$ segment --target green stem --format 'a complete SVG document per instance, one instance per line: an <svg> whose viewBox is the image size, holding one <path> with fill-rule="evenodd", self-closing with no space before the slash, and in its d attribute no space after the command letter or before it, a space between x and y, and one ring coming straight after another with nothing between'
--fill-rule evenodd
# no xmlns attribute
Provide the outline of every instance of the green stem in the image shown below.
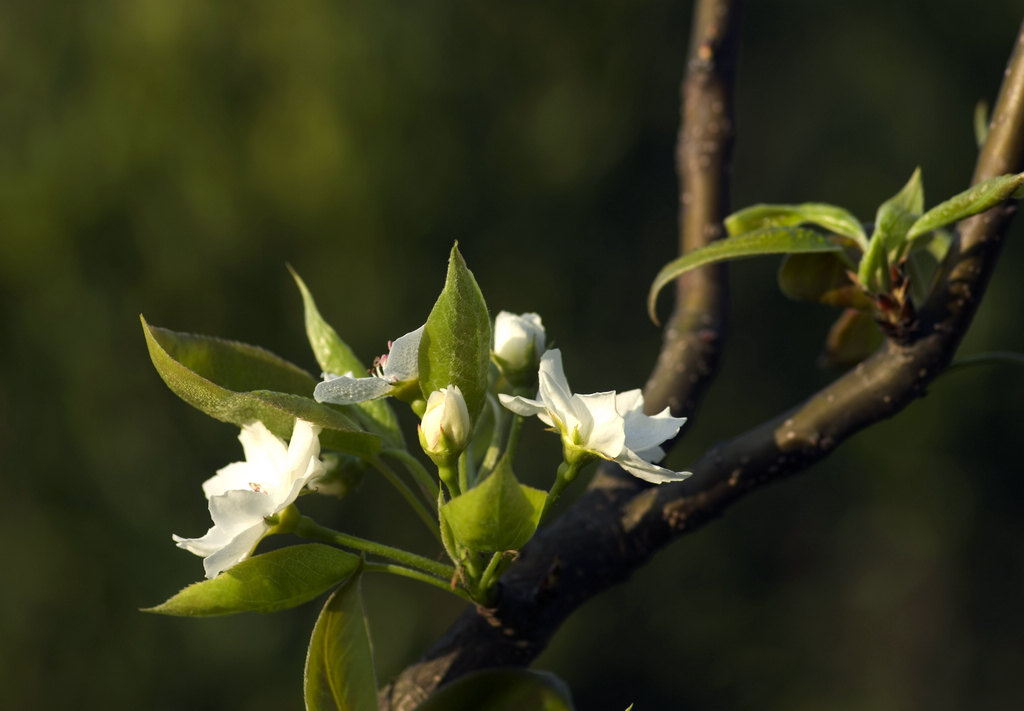
<svg viewBox="0 0 1024 711"><path fill-rule="evenodd" d="M456 467L454 467L449 464L442 465L438 463L438 470L440 479L444 483L448 490L450 499L460 495L461 491L459 483L459 474Z"/></svg>
<svg viewBox="0 0 1024 711"><path fill-rule="evenodd" d="M459 486L462 491L468 491L470 487L467 464L468 456L465 450L460 456L458 462L458 476Z"/></svg>
<svg viewBox="0 0 1024 711"><path fill-rule="evenodd" d="M449 581L445 581L415 569L389 563L365 563L363 569L370 572L376 572L387 573L413 579L428 584L455 595L468 602L474 602L468 592L460 587L455 586Z"/></svg>
<svg viewBox="0 0 1024 711"><path fill-rule="evenodd" d="M547 494L539 521L540 524L545 520L551 508L557 500L562 492L575 478L581 467L580 462L569 463L564 461L558 468L555 481L552 487Z"/></svg>
<svg viewBox="0 0 1024 711"><path fill-rule="evenodd" d="M451 580L456 573L453 567L407 551L335 531L319 524L307 516L301 516L295 525L293 532L302 537L332 543L339 546L353 549L392 560L406 566L424 571L445 580Z"/></svg>
<svg viewBox="0 0 1024 711"><path fill-rule="evenodd" d="M524 420L523 416L515 414L510 425L505 454L509 459L509 465L513 462L517 448Z"/></svg>
<svg viewBox="0 0 1024 711"><path fill-rule="evenodd" d="M380 454L390 456L402 462L413 477L431 505L437 499L438 486L434 478L427 470L418 459L404 449L383 449Z"/></svg>
<svg viewBox="0 0 1024 711"><path fill-rule="evenodd" d="M506 557L503 552L495 552L492 556L488 564L481 577L480 584L480 591L485 599L490 600L492 593L492 589L497 578L505 567L501 564Z"/></svg>
<svg viewBox="0 0 1024 711"><path fill-rule="evenodd" d="M432 513L401 478L385 463L380 458L376 457L369 461L401 495L425 524L438 541L440 537L438 523L433 517Z"/></svg>
<svg viewBox="0 0 1024 711"><path fill-rule="evenodd" d="M505 411L498 400L494 395L489 394L487 400L488 404L491 408L494 421L494 428L491 441L478 471L478 480L483 480L496 464L502 451L501 443L505 417Z"/></svg>

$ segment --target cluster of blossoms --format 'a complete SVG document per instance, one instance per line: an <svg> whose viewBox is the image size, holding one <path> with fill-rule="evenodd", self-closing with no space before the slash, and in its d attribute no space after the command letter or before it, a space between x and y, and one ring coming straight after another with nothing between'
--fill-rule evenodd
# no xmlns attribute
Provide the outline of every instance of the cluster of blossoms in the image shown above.
<svg viewBox="0 0 1024 711"><path fill-rule="evenodd" d="M492 361L514 394L498 393L500 404L520 417L536 416L560 435L563 445L564 469L576 472L582 465L599 458L613 461L635 476L655 484L682 480L690 474L669 470L655 464L665 456L661 444L675 436L686 419L671 416L667 408L653 417L643 413L644 400L640 390L576 394L571 391L563 367L560 349L546 350L546 334L539 315L532 313L518 315L502 311L494 319ZM203 485L214 525L202 538L173 537L178 546L203 557L208 579L248 557L262 538L273 531L287 530L281 521L305 487L313 490L325 471L318 439L320 428L298 418L288 445L258 421L243 427L239 437L247 460L227 465ZM397 394L418 380L418 357L424 326L389 343L389 352L377 359L375 368L366 376L327 373L314 390L315 401L350 406ZM453 384L431 392L423 408L418 434L423 451L440 466L452 463L466 450L473 436L473 424L462 390ZM534 400L518 394L535 385L538 391ZM556 483L548 498L561 489Z"/></svg>

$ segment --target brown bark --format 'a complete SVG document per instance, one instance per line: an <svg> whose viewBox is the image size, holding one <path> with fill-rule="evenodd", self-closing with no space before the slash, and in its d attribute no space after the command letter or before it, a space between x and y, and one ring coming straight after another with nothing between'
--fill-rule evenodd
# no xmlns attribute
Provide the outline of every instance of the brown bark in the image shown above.
<svg viewBox="0 0 1024 711"><path fill-rule="evenodd" d="M923 306L915 327L903 343L888 341L875 355L794 408L707 452L690 467L695 476L679 484L649 487L605 469L573 507L537 534L502 580L500 601L494 610L467 609L423 659L405 670L381 695L382 710L407 711L442 684L468 672L492 666L530 664L568 615L586 600L627 577L661 547L722 514L728 506L748 492L798 472L831 453L842 441L864 428L892 416L925 392L930 382L948 366L980 302L1015 208L1006 204L963 222L929 301ZM687 250L719 235L726 202L726 184L732 122L729 109L735 10L728 1L698 2L686 81L678 157L681 180L681 248ZM677 308L666 330L664 348L645 391L653 411L669 404L677 414L690 412L714 369L724 322L724 269L687 274L677 287ZM994 111L989 135L977 161L973 182L1024 169L1024 30L1022 26Z"/></svg>

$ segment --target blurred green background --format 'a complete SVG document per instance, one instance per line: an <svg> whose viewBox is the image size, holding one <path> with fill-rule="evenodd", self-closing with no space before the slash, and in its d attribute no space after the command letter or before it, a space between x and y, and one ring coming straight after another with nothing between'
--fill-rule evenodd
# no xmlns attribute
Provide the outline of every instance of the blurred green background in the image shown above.
<svg viewBox="0 0 1024 711"><path fill-rule="evenodd" d="M0 6L0 461L6 502L0 522L0 707L7 709L300 709L302 658L318 605L277 614L194 621L139 613L202 576L201 560L173 547L170 534L200 535L210 523L199 483L240 454L236 430L191 410L165 388L149 363L138 321L256 343L314 371L286 261L305 277L326 315L368 364L390 339L420 325L441 286L449 246L457 238L493 310L540 311L578 392L641 385L660 340L642 308L648 282L673 252L676 207L673 150L691 4L660 0L560 3L95 0L77 3L5 1ZM1019 455L1024 377L1019 369L995 367L950 374L900 416L860 435L804 476L753 496L572 617L538 663L569 681L581 710L728 709L1006 709L1024 699L1024 487ZM748 2L740 60L734 204L819 200L844 204L866 219L921 164L930 205L966 186L974 156L971 116L976 100L993 98L1021 19L1019 0L962 1ZM732 271L732 334L721 375L670 463L682 469L699 451L796 402L832 377L813 366L832 311L786 301L774 287L774 259L737 264ZM385 680L421 653L461 608L442 594L402 580L371 579L366 586L381 678ZM1024 229L1018 221L963 353L1023 348ZM318 502L317 515L352 532L416 547L422 537L389 489L370 480L350 502ZM553 457L554 439L532 428L526 440ZM542 483L553 462L519 469Z"/></svg>

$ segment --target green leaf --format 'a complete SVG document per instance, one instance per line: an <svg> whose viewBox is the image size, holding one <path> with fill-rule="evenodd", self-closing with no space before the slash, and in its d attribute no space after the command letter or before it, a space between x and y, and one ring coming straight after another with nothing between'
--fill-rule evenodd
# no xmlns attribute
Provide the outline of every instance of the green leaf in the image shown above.
<svg viewBox="0 0 1024 711"><path fill-rule="evenodd" d="M320 368L325 372L338 375L363 372L365 368L362 362L336 332L322 317L308 288L298 274L289 266L290 271L301 293L304 306L304 317L307 336ZM351 414L370 430L381 435L392 446L404 449L404 440L394 412L387 400L381 398L349 406L344 406L342 410Z"/></svg>
<svg viewBox="0 0 1024 711"><path fill-rule="evenodd" d="M882 239L891 261L902 253L909 229L924 211L924 194L920 168L918 167L904 186L899 192L880 206L876 214L875 229L872 241L877 238Z"/></svg>
<svg viewBox="0 0 1024 711"><path fill-rule="evenodd" d="M143 611L176 616L198 617L232 614L242 612L269 612L294 607L310 600L353 575L361 565L360 557L323 544L304 544L281 549L246 559L214 578L190 585L162 604Z"/></svg>
<svg viewBox="0 0 1024 711"><path fill-rule="evenodd" d="M945 225L985 211L1012 197L1018 198L1017 192L1024 184L1024 173L999 176L983 181L933 208L920 217L909 230L908 239L913 239Z"/></svg>
<svg viewBox="0 0 1024 711"><path fill-rule="evenodd" d="M886 292L890 287L890 273L888 257L884 236L876 229L868 248L861 259L858 269L858 280L865 289L873 293Z"/></svg>
<svg viewBox="0 0 1024 711"><path fill-rule="evenodd" d="M491 325L483 295L455 244L451 252L446 283L426 322L419 351L419 381L424 398L429 397L430 393L453 384L459 387L464 397L471 419L475 422L485 402L490 361Z"/></svg>
<svg viewBox="0 0 1024 711"><path fill-rule="evenodd" d="M308 373L264 349L232 341L176 332L151 326L140 316L151 359L161 377L171 390L189 404L216 419L240 426L260 420L275 434L286 439L290 437L296 416L324 428L319 438L323 446L363 457L373 456L381 448L380 437L360 430L353 422L337 410L316 402L305 394L312 392L316 381Z"/></svg>
<svg viewBox="0 0 1024 711"><path fill-rule="evenodd" d="M873 308L873 301L850 278L847 266L836 253L807 253L786 255L779 270L778 279L780 289L789 299L816 302L839 307L851 307L864 310Z"/></svg>
<svg viewBox="0 0 1024 711"><path fill-rule="evenodd" d="M307 711L374 711L378 709L375 671L367 621L363 607L360 588L361 576L355 576L330 596L317 620L310 640L304 672L304 689L305 707Z"/></svg>
<svg viewBox="0 0 1024 711"><path fill-rule="evenodd" d="M885 339L882 333L871 314L847 308L830 328L819 363L822 367L833 368L845 368L855 365L875 352Z"/></svg>
<svg viewBox="0 0 1024 711"><path fill-rule="evenodd" d="M685 272L710 263L769 254L803 253L810 252L840 252L842 247L816 232L805 228L780 226L763 228L737 236L718 241L692 251L674 260L663 267L655 278L648 296L648 311L652 320L657 323L655 308L657 296L663 287Z"/></svg>
<svg viewBox="0 0 1024 711"><path fill-rule="evenodd" d="M454 498L441 507L441 512L455 539L458 543L474 551L483 552L518 550L528 542L537 528L547 493L519 483L506 459L502 459L488 477L476 487Z"/></svg>
<svg viewBox="0 0 1024 711"><path fill-rule="evenodd" d="M548 673L516 668L495 668L468 674L445 686L414 710L417 711L573 711L574 707L568 687L560 678Z"/></svg>
<svg viewBox="0 0 1024 711"><path fill-rule="evenodd" d="M867 237L860 222L848 211L840 207L823 203L806 203L798 205L766 204L754 205L734 213L723 221L729 236L734 236L768 227L793 226L804 224L814 224L836 234L851 238L863 248L867 243Z"/></svg>
<svg viewBox="0 0 1024 711"><path fill-rule="evenodd" d="M908 242L908 231L923 211L924 195L920 168L916 168L910 179L897 194L880 205L876 213L875 227L858 269L858 281L868 290L874 292L887 292L890 285L889 265L897 262L906 250Z"/></svg>

